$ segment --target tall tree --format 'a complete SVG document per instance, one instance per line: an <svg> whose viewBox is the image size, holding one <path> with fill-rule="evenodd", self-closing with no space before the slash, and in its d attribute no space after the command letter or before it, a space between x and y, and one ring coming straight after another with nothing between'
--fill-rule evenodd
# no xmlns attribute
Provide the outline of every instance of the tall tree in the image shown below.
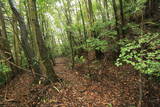
<svg viewBox="0 0 160 107"><path fill-rule="evenodd" d="M75 64L74 58L75 56L75 52L73 46L73 33L71 29L70 29L72 25L71 9L71 7L70 9L71 5L69 0L66 1L66 4L64 0L62 0L63 5L67 7L64 8L65 14L64 12L66 19L66 24L68 27L66 30L67 36L69 41L71 52L72 66L73 69Z"/></svg>
<svg viewBox="0 0 160 107"><path fill-rule="evenodd" d="M32 2L32 0L27 0L27 4L29 5L25 6L26 7L26 11L27 15L26 13L27 17L28 26L30 33L31 41L34 52L36 56L35 59L39 64L40 62L41 67L40 65L41 72L42 70L45 75L46 69L46 68L44 64L42 62L41 55L40 57L40 52L37 40L36 29L35 23L36 19L35 13L33 12L35 12L35 8L33 8L34 6Z"/></svg>
<svg viewBox="0 0 160 107"><path fill-rule="evenodd" d="M37 11L36 0L30 0L31 11L29 12L31 12L31 16L30 16L32 20L31 21L32 25L31 25L33 29L32 29L36 37L38 46L37 46L39 49L40 56L42 59L44 65L46 69L46 73L48 78L50 79L48 80L57 81L58 81L58 77L54 71L52 60L49 58L50 54L49 56L49 51L47 47L46 47L44 42L43 37L39 23Z"/></svg>
<svg viewBox="0 0 160 107"><path fill-rule="evenodd" d="M0 0L0 55L3 56L2 58L9 61L10 62L6 64L10 66L12 71L12 75L10 76L15 75L17 70L16 69L14 65L13 67L14 61L14 60L13 56L11 52L10 44L7 38L6 24L5 23L4 14L2 10L2 6L3 6L2 2Z"/></svg>
<svg viewBox="0 0 160 107"><path fill-rule="evenodd" d="M92 28L95 20L94 18L94 14L93 10L92 1L90 0L88 0L87 5L88 3L88 12L87 10L89 19L90 26L89 24L90 28ZM88 52L89 60L92 60L96 58L96 54L95 50ZM90 30L88 33L89 38L94 38L95 36L95 32Z"/></svg>

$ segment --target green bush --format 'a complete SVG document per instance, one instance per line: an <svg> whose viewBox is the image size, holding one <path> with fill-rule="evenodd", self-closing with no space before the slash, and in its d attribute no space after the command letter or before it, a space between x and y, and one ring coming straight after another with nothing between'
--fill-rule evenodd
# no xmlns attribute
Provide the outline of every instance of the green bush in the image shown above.
<svg viewBox="0 0 160 107"><path fill-rule="evenodd" d="M84 57L83 56L77 57L79 56L75 56L74 59L76 63L78 63L82 64L86 61Z"/></svg>
<svg viewBox="0 0 160 107"><path fill-rule="evenodd" d="M102 52L106 50L108 45L106 44L108 44L107 41L98 39L96 38L89 38L91 39L87 39L86 43L87 41L87 47L84 47L88 50L98 50L102 51Z"/></svg>
<svg viewBox="0 0 160 107"><path fill-rule="evenodd" d="M130 64L134 66L134 68L138 70L143 73L153 75L160 76L160 39L157 38L160 38L160 34L158 33L147 33L142 36L138 37L134 40L128 40L126 39L121 41L120 44L122 46L121 49L121 55L120 53L118 60L117 58L116 65L118 66L122 65L124 63Z"/></svg>
<svg viewBox="0 0 160 107"><path fill-rule="evenodd" d="M11 70L6 64L2 63L0 63L0 72L7 73L5 72L10 72Z"/></svg>
<svg viewBox="0 0 160 107"><path fill-rule="evenodd" d="M7 73L11 71L11 70L6 64L2 63L0 63L0 85L4 84L7 79Z"/></svg>
<svg viewBox="0 0 160 107"><path fill-rule="evenodd" d="M109 50L115 49L115 44L116 44L115 42L112 46L108 45L114 43L112 42L116 40L117 32L115 30L111 29L108 29L112 26L113 28L114 24L114 21L116 20L113 20L105 22L98 20L97 20L90 29L93 33L94 31L94 37L87 38L86 42L81 44L78 46L74 47L76 50L81 49L88 51L96 50L97 51L105 52Z"/></svg>

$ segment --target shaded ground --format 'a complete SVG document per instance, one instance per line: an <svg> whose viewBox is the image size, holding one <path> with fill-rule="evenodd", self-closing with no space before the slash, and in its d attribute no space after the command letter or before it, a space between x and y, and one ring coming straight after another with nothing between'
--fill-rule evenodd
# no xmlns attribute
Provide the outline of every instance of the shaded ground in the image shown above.
<svg viewBox="0 0 160 107"><path fill-rule="evenodd" d="M61 83L51 84L46 86L42 85L31 85L33 79L31 74L27 73L18 76L13 80L5 87L0 90L0 107L12 107L10 106L19 107L136 107L139 97L139 78L137 73L131 67L127 65L119 68L108 62L105 66L98 63L91 64L87 68L87 64L81 65L77 65L75 70L70 70L66 67L69 65L69 61L65 58L57 58L56 63L55 70L58 75L66 81ZM159 107L160 98L158 86L153 86L147 85L146 87L147 80L143 78L144 80L143 84L144 86L144 97L147 102L147 104L144 100L144 107ZM151 91L147 90L149 87ZM145 96L149 96L150 100L149 98ZM87 69L91 69L88 71Z"/></svg>

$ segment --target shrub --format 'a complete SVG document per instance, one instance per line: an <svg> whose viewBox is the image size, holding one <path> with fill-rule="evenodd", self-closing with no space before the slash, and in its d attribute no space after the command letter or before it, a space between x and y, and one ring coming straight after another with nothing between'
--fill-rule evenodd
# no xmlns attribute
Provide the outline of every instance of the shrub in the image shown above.
<svg viewBox="0 0 160 107"><path fill-rule="evenodd" d="M74 59L76 63L78 63L82 64L86 61L84 57L83 56L77 57L79 56L75 56Z"/></svg>
<svg viewBox="0 0 160 107"><path fill-rule="evenodd" d="M117 58L116 65L118 66L122 65L124 63L130 64L134 66L134 68L138 70L143 73L153 75L160 76L160 40L157 38L160 38L160 34L158 33L147 33L142 36L138 37L134 40L129 40L125 39L120 42L121 48L121 55L120 53L118 60Z"/></svg>
<svg viewBox="0 0 160 107"><path fill-rule="evenodd" d="M7 73L11 71L11 70L6 64L2 63L0 63L0 85L4 84L7 79Z"/></svg>

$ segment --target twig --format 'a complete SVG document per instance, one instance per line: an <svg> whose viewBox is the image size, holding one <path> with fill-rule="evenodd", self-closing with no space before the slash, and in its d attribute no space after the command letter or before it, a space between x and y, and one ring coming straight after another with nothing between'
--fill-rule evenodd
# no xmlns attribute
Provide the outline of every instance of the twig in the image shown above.
<svg viewBox="0 0 160 107"><path fill-rule="evenodd" d="M5 102L18 102L20 101L16 101L15 99L6 99Z"/></svg>
<svg viewBox="0 0 160 107"><path fill-rule="evenodd" d="M60 93L60 91L57 87L53 86L54 89L59 93Z"/></svg>
<svg viewBox="0 0 160 107"><path fill-rule="evenodd" d="M8 58L4 60L2 60L4 59L0 60L0 63L6 62L6 61L11 59L11 57Z"/></svg>

